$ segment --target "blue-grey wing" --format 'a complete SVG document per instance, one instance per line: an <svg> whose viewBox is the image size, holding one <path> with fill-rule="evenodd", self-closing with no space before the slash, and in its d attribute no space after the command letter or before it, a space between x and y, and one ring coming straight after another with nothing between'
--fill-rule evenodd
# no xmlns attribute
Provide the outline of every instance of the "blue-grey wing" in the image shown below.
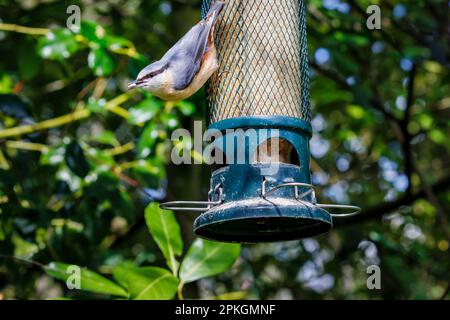
<svg viewBox="0 0 450 320"><path fill-rule="evenodd" d="M195 26L172 47L161 60L163 60L170 64L170 67L173 73L174 85L174 89L178 90L182 90L188 87L199 70L201 66L203 56L208 45L208 39L211 28L211 24L202 21Z"/></svg>

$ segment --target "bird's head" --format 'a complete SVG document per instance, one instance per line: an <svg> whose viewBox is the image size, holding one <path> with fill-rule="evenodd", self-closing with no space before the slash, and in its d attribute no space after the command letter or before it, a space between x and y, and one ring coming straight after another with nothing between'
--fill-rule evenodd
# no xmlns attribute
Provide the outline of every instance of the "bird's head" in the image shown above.
<svg viewBox="0 0 450 320"><path fill-rule="evenodd" d="M159 91L165 87L170 85L170 80L171 78L168 66L168 64L158 61L149 65L140 71L135 81L131 82L128 86L128 90L135 88L141 88L151 92Z"/></svg>

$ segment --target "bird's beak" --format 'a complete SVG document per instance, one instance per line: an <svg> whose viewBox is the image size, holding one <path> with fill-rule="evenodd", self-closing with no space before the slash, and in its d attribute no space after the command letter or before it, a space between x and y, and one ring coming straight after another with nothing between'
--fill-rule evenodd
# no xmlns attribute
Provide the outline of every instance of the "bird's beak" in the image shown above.
<svg viewBox="0 0 450 320"><path fill-rule="evenodd" d="M136 81L132 81L134 82L129 83L127 89L130 90L136 87L137 87Z"/></svg>

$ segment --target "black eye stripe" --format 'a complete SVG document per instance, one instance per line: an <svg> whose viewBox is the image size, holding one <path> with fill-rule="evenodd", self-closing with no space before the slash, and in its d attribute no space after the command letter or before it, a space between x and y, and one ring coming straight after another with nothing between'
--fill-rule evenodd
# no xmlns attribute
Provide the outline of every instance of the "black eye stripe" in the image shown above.
<svg viewBox="0 0 450 320"><path fill-rule="evenodd" d="M141 81L142 81L153 77L163 72L167 69L167 66L164 66L164 67L158 70L151 72L140 79L138 80Z"/></svg>

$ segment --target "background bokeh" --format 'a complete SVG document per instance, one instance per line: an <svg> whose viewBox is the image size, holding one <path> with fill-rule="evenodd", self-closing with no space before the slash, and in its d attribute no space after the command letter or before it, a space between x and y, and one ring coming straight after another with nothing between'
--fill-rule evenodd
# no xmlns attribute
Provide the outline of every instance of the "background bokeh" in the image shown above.
<svg viewBox="0 0 450 320"><path fill-rule="evenodd" d="M40 266L56 261L84 266L108 276L114 266L126 262L137 266L164 265L164 259L147 230L143 210L150 202L176 199L203 200L208 190L210 169L202 165L174 165L170 163L171 131L180 127L191 129L194 121L204 119L204 92L199 92L187 101L166 103L140 92L126 92L126 84L145 65L161 56L200 16L200 0L124 0L104 1L0 0L0 299L41 299L65 296L80 298L108 298L104 296L66 290L64 285L46 274ZM390 1L340 0L309 0L308 5L308 25L314 136L311 141L313 182L318 186L320 201L360 205L363 209L362 215L336 221L334 231L320 237L284 243L244 245L235 266L224 273L188 284L185 289L185 298L209 297L229 292L245 292L245 297L255 299L432 299L449 298L450 280L450 213L450 99L449 2L440 0ZM66 29L67 7L76 3L81 8L82 24L78 34ZM366 26L366 7L376 3L381 7L382 30L369 30ZM366 268L373 264L379 265L382 273L382 290L368 290ZM177 214L185 244L193 240L192 224L195 214Z"/></svg>

